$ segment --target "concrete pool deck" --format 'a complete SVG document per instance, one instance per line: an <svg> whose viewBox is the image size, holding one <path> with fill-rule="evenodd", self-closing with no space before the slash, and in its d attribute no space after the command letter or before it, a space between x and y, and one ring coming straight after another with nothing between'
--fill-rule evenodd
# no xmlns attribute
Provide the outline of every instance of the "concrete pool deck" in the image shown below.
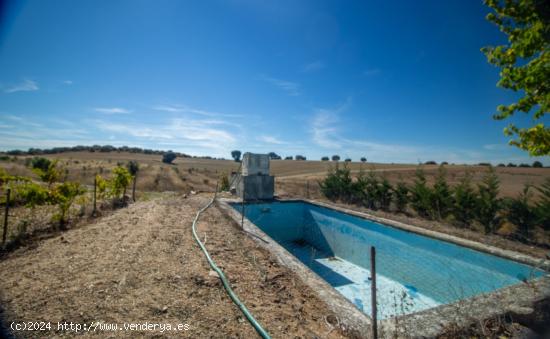
<svg viewBox="0 0 550 339"><path fill-rule="evenodd" d="M409 314L378 321L380 337L403 335L414 337L434 337L452 326L463 327L476 321L507 313L525 315L532 311L533 305L550 298L550 274L527 282L498 289L493 292L479 295L448 304ZM344 327L353 329L368 338L371 334L371 318L361 311L351 302L299 260L245 217L244 222L244 230L253 236L259 244L272 252L280 262L291 269L308 285L313 288L334 312L340 315L339 321ZM548 272L550 268L550 262L525 255L434 231L428 230L387 219L317 201L305 199L277 199L281 202L304 202L338 211L380 223L392 227L437 239L544 269ZM241 203L238 199L226 199L218 199L218 206L240 225L241 219L240 212L231 207L229 203Z"/></svg>

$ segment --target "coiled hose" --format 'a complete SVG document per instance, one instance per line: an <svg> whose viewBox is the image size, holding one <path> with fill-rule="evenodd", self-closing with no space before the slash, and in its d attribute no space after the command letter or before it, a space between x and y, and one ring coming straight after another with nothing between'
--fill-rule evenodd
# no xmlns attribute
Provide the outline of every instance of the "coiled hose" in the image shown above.
<svg viewBox="0 0 550 339"><path fill-rule="evenodd" d="M196 231L196 223L197 223L201 213L210 207L214 202L216 198L216 193L208 204L198 211L193 222L192 226L192 230L194 238L200 247L212 269L217 273L222 282L225 289L232 300L239 308L253 327L262 338L267 339L271 338L269 334L262 327L256 320L243 303L239 299L238 297L232 289L226 277L223 272L216 264L210 256L206 248L199 238Z"/></svg>

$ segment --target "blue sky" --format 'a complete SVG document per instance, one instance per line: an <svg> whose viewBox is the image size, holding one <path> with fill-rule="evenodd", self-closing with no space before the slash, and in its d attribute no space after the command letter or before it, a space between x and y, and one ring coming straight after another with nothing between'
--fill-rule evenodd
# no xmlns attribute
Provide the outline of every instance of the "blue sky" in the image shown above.
<svg viewBox="0 0 550 339"><path fill-rule="evenodd" d="M415 163L429 160L473 163L482 161L503 162L533 162L526 153L509 146L502 130L509 122L492 120L496 105L513 102L517 95L496 87L499 70L488 64L479 49L483 46L502 42L504 37L485 17L489 10L479 1L267 1L245 0L209 1L52 1L19 2L9 7L0 34L0 149L102 144L123 145L175 150L194 155L206 155L229 158L232 149L257 152L274 151L283 156L301 154L313 159L336 154L358 160L363 155L370 161ZM528 117L518 116L513 120L523 126L530 122Z"/></svg>

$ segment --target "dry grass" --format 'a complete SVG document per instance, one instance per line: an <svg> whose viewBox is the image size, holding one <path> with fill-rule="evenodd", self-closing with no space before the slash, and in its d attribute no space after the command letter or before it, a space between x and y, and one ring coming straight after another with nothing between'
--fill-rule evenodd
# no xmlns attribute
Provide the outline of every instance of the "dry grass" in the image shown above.
<svg viewBox="0 0 550 339"><path fill-rule="evenodd" d="M197 210L206 204L209 197L199 195L186 199L176 195L163 194L148 201L139 202L85 227L70 230L42 242L33 248L20 249L7 255L0 262L3 277L0 281L0 302L6 310L4 314L5 321L63 321L88 324L94 321L113 323L188 323L192 329L183 333L168 333L134 331L74 333L57 331L55 325L51 332L15 332L16 337L70 336L87 337L177 337L250 338L255 336L255 332L225 292L217 276L212 275L204 256L195 243L191 233L191 222ZM291 336L340 338L344 333L325 322L325 316L335 317L310 289L302 283L287 269L279 265L273 257L230 223L215 207L211 207L201 220L198 231L214 259L225 271L234 289L263 326L276 338L286 338Z"/></svg>
<svg viewBox="0 0 550 339"><path fill-rule="evenodd" d="M209 191L213 189L219 176L238 169L239 163L229 160L219 160L192 158L177 158L172 165L162 164L160 155L153 155L119 152L68 152L44 157L59 159L68 170L68 179L89 185L93 184L93 178L96 173L107 176L118 163L125 164L131 160L139 161L140 169L137 187L138 191ZM317 182L323 178L331 167L335 166L335 162L325 161L307 161L273 160L271 164L271 174L276 176L276 187L278 194L305 194L308 180L311 194L318 194ZM511 197L517 195L523 188L525 184L539 185L550 176L550 168L503 168L497 167L496 171L501 182L501 196ZM373 169L382 176L386 176L390 182L395 183L400 180L410 183L414 180L414 176L417 166L413 164L384 164L351 162L347 164L355 176L361 168L366 171ZM447 165L448 181L454 185L467 171L472 174L474 183L479 182L488 168L480 166ZM0 166L6 168L10 173L28 176L34 175L24 164L25 157L18 157L17 162L7 161L0 161ZM439 166L427 165L423 167L429 182L433 182Z"/></svg>

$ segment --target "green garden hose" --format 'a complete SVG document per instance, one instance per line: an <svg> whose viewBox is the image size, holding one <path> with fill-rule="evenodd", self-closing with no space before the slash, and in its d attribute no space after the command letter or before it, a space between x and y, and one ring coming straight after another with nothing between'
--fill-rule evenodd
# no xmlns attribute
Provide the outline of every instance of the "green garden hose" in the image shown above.
<svg viewBox="0 0 550 339"><path fill-rule="evenodd" d="M210 256L206 248L199 238L196 231L196 224L199 218L201 213L203 212L212 205L216 198L216 193L208 204L200 210L197 213L192 225L192 230L195 241L196 241L205 255L209 264L212 268L218 275L222 282L225 289L232 300L240 309L247 319L255 329L259 335L263 338L271 338L269 334L262 327L256 320L249 311L244 304L240 301L238 297L232 289L228 281L223 272L216 264Z"/></svg>

